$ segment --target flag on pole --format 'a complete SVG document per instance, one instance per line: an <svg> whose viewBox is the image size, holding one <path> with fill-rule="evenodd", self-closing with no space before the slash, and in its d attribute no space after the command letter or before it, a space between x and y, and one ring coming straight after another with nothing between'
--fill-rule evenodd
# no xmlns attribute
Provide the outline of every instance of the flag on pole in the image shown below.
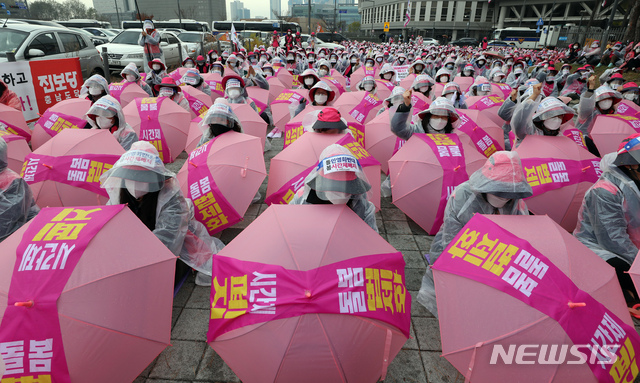
<svg viewBox="0 0 640 383"><path fill-rule="evenodd" d="M604 8L606 6L607 0L603 0L601 7Z"/></svg>
<svg viewBox="0 0 640 383"><path fill-rule="evenodd" d="M234 24L232 22L231 31L231 41L236 45L236 49L239 49L241 45L236 32Z"/></svg>
<svg viewBox="0 0 640 383"><path fill-rule="evenodd" d="M411 9L411 0L408 0L406 14L406 20L404 24L404 27L407 27L411 19L410 13Z"/></svg>

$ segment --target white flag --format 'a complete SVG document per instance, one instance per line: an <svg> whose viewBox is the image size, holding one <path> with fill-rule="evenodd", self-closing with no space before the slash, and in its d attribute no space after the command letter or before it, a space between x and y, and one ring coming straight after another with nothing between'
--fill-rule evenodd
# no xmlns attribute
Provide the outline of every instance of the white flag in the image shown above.
<svg viewBox="0 0 640 383"><path fill-rule="evenodd" d="M407 27L411 19L410 13L411 11L411 0L408 0L406 12L406 20L404 24L404 27Z"/></svg>
<svg viewBox="0 0 640 383"><path fill-rule="evenodd" d="M231 31L231 41L235 44L237 45L237 49L240 49L241 44L240 43L239 39L238 39L234 24L232 22Z"/></svg>

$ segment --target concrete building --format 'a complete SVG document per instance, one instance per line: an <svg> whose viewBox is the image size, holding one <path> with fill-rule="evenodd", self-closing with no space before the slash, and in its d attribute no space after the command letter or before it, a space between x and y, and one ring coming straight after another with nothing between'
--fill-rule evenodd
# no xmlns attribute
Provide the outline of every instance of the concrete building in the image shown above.
<svg viewBox="0 0 640 383"><path fill-rule="evenodd" d="M209 24L215 20L227 20L226 4L225 0L180 0L180 6L182 13L182 18L191 19L207 22ZM166 20L178 18L178 9L177 0L138 0L138 4L141 12L153 15L155 20Z"/></svg>
<svg viewBox="0 0 640 383"><path fill-rule="evenodd" d="M347 26L355 21L360 22L361 16L358 11L358 5L341 2L334 5L333 2L318 3L314 0L311 6L311 18L323 19L330 31L345 31ZM289 14L293 17L304 18L308 17L308 4L292 4Z"/></svg>
<svg viewBox="0 0 640 383"><path fill-rule="evenodd" d="M235 0L237 1L232 1L230 4L230 16L232 21L235 21L243 19L249 19L251 18L249 9L245 8L243 2L239 1Z"/></svg>
<svg viewBox="0 0 640 383"><path fill-rule="evenodd" d="M278 19L278 16L282 15L281 0L270 0L270 11L269 9L270 15L270 19Z"/></svg>

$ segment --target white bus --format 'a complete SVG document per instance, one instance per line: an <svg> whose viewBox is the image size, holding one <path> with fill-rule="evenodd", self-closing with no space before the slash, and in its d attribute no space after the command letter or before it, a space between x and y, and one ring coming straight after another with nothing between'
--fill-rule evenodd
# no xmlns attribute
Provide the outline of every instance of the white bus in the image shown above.
<svg viewBox="0 0 640 383"><path fill-rule="evenodd" d="M535 29L515 27L508 27L510 28L496 29L493 35L493 39L505 41L508 43L513 43L517 48L532 49L540 48L540 38L541 34L537 33Z"/></svg>

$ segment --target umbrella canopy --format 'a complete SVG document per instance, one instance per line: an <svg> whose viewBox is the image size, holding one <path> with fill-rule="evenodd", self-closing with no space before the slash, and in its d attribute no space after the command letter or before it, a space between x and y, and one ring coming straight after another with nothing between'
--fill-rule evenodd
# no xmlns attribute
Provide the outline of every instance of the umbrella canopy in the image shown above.
<svg viewBox="0 0 640 383"><path fill-rule="evenodd" d="M189 85L185 85L181 87L183 95L188 101L191 115L191 119L195 118L201 115L205 114L212 104L211 97L205 93Z"/></svg>
<svg viewBox="0 0 640 383"><path fill-rule="evenodd" d="M189 129L186 143L185 150L188 153L192 152L197 146L203 134L201 129L199 126L202 120L202 117L196 117L191 121L189 125Z"/></svg>
<svg viewBox="0 0 640 383"><path fill-rule="evenodd" d="M3 104L0 104L0 130L4 130L12 134L19 135L23 137L28 141L32 140L31 139L31 132L21 111Z"/></svg>
<svg viewBox="0 0 640 383"><path fill-rule="evenodd" d="M444 89L444 85L446 85L441 83L436 83L433 87L433 93L435 98L436 98L441 96Z"/></svg>
<svg viewBox="0 0 640 383"><path fill-rule="evenodd" d="M528 135L516 149L521 159L527 181L533 188L533 196L525 200L530 211L537 215L542 215L546 214L552 219L570 232L575 228L579 209L585 193L598 178L601 172L599 166L600 159L592 155L584 148L576 144L573 140L563 136L554 137L548 136Z"/></svg>
<svg viewBox="0 0 640 383"><path fill-rule="evenodd" d="M27 155L31 154L31 150L25 138L22 136L15 135L5 131L0 130L0 136L6 141L7 145L8 168L19 174L21 173L23 164Z"/></svg>
<svg viewBox="0 0 640 383"><path fill-rule="evenodd" d="M404 283L404 264L399 253L346 206L304 205L300 206L271 206L245 229L214 258L214 280L211 291L212 317L219 315L222 303L218 294L225 292L229 265L237 265L250 280L254 280L253 270L263 273L264 280L256 282L266 287L244 293L245 302L257 296L257 302L275 302L259 313L272 315L244 315L229 311L236 319L211 319L207 341L244 382L375 382L386 374L386 368L407 339L410 302ZM391 316L401 319L397 326L378 318L383 304L375 292L370 294L365 306L365 286L373 287L374 281L381 284ZM338 302L336 291L354 290L337 294L353 296L353 307ZM370 264L375 259L384 260L386 266ZM276 299L275 290L267 285L278 285ZM265 300L267 294L275 299ZM367 274L360 271L367 266ZM276 275L266 271L277 270ZM356 266L347 270L346 265Z"/></svg>
<svg viewBox="0 0 640 383"><path fill-rule="evenodd" d="M353 72L350 77L350 83L353 90L359 82L361 82L363 78L367 75L372 76L375 78L379 78L378 74L379 72L379 68L370 67L366 68L361 65L358 69Z"/></svg>
<svg viewBox="0 0 640 383"><path fill-rule="evenodd" d="M452 82L454 82L460 86L462 92L466 93L474 82L474 78L473 77L469 77L455 76Z"/></svg>
<svg viewBox="0 0 640 383"><path fill-rule="evenodd" d="M179 67L173 71L169 73L169 76L174 79L177 85L182 85L182 78L186 72L190 69L194 69L193 68Z"/></svg>
<svg viewBox="0 0 640 383"><path fill-rule="evenodd" d="M602 156L608 153L617 152L619 144L623 139L631 135L640 131L640 118L634 116L622 115L598 115L595 119L590 135L599 151Z"/></svg>
<svg viewBox="0 0 640 383"><path fill-rule="evenodd" d="M250 98L253 99L256 104L260 110L261 114L269 104L270 100L270 91L256 86L250 86L246 88L246 89Z"/></svg>
<svg viewBox="0 0 640 383"><path fill-rule="evenodd" d="M39 214L0 244L0 297L0 316L3 320L0 329L0 342L13 341L24 341L24 366L28 367L29 339L38 340L52 339L50 353L42 353L43 362L51 362L52 381L91 382L101 383L116 382L132 382L157 356L170 343L173 286L176 258L129 209L122 205L64 209L60 208L42 209ZM21 266L29 255L23 249L36 245L54 249L47 259L43 249L38 262ZM62 229L51 235L55 228L41 240L36 240L38 234L45 235L48 226L75 227L71 233ZM54 257L56 248L69 250L60 264L60 252ZM3 378L20 380L20 374L6 374ZM32 307L15 305L15 303L32 301ZM60 375L65 369L69 370L66 380ZM25 375L33 375L34 358L30 374L25 367ZM31 311L25 319L24 310ZM40 370L40 379L46 370Z"/></svg>
<svg viewBox="0 0 640 383"><path fill-rule="evenodd" d="M457 185L467 180L472 173L482 167L486 160L484 156L478 153L467 138L458 136L454 134L444 135L436 135L414 134L393 156L389 161L389 171L393 200L394 204L421 227L431 235L435 235L441 226L444 209L448 197ZM456 162L443 162L449 159ZM446 172L443 166L447 167Z"/></svg>
<svg viewBox="0 0 640 383"><path fill-rule="evenodd" d="M286 88L292 88L293 86L293 76L285 67L281 67L277 69L276 70L276 76L282 83L285 87Z"/></svg>
<svg viewBox="0 0 640 383"><path fill-rule="evenodd" d="M220 135L200 147L197 151L191 152L188 159L178 173L177 177L183 194L194 201L196 218L206 226L211 235L240 221L266 176L266 171L262 148L259 139L249 135L231 131ZM209 214L208 206L200 207L205 203L200 198L209 192L198 189L198 183L201 187L205 183L210 184L209 188L219 206L217 215L222 218L218 222L215 218L216 214ZM206 178L206 182L201 181Z"/></svg>
<svg viewBox="0 0 640 383"><path fill-rule="evenodd" d="M484 51L483 54L486 57L493 57L497 59L504 60L504 56L498 52L494 51Z"/></svg>
<svg viewBox="0 0 640 383"><path fill-rule="evenodd" d="M636 105L634 102L624 99L617 104L616 109L616 113L618 114L634 116L638 116L639 113L640 115L640 106Z"/></svg>
<svg viewBox="0 0 640 383"><path fill-rule="evenodd" d="M470 139L477 151L488 158L492 154L497 151L504 150L504 130L490 118L486 112L470 109L457 109L460 118L457 128L453 131L457 134L467 135Z"/></svg>
<svg viewBox="0 0 640 383"><path fill-rule="evenodd" d="M368 123L365 132L365 136L366 150L380 162L382 171L387 175L389 170L388 161L402 146L406 141L401 139L391 132L390 125L390 110L386 110L378 115Z"/></svg>
<svg viewBox="0 0 640 383"><path fill-rule="evenodd" d="M376 95L380 100L384 100L389 97L391 96L394 87L393 83L389 82L390 81L379 79L375 79L376 85Z"/></svg>
<svg viewBox="0 0 640 383"><path fill-rule="evenodd" d="M290 145L272 158L270 166L266 197L272 203L289 203L294 193L304 186L303 179L310 173L310 168L318 163L321 152L329 145L337 143L347 147L361 163L365 174L371 184L372 200L378 212L380 208L380 164L348 134L330 134L307 132ZM286 196L283 199L280 195Z"/></svg>
<svg viewBox="0 0 640 383"><path fill-rule="evenodd" d="M136 133L140 140L149 141L157 148L161 158L165 164L175 161L177 157L185 148L190 119L190 113L168 98L162 97L158 98L151 98L137 99L122 109L127 123L129 123Z"/></svg>
<svg viewBox="0 0 640 383"><path fill-rule="evenodd" d="M99 129L83 130L65 130L24 158L25 164L22 171L23 177L32 190L36 204L42 207L79 206L103 205L109 200L106 191L100 187L99 177L115 163L125 151L109 131Z"/></svg>
<svg viewBox="0 0 640 383"><path fill-rule="evenodd" d="M292 114L303 99L308 99L308 95L309 91L305 89L287 89L278 95L274 101L270 104L274 126L283 131L285 130L286 124L290 122ZM306 101L309 103L312 101Z"/></svg>
<svg viewBox="0 0 640 383"><path fill-rule="evenodd" d="M347 89L346 80L347 80L346 77L337 70L335 69L331 69L330 74L331 77L336 80L341 84L342 88L346 90Z"/></svg>
<svg viewBox="0 0 640 383"><path fill-rule="evenodd" d="M492 83L492 87L491 94L501 97L503 99L507 99L510 95L512 89L509 85L501 83L502 84Z"/></svg>
<svg viewBox="0 0 640 383"><path fill-rule="evenodd" d="M475 215L444 251L433 267L443 355L471 382L598 382L586 361L592 354L587 345L578 350L586 354L584 362L576 362L577 356L561 348L594 343L599 344L604 338L598 331L600 325L608 335L608 344L624 344L618 330L626 331L630 341L635 342L637 335L628 312L614 269L551 219L543 216ZM532 363L509 363L499 356L491 363L496 348L515 351L523 345L535 345L527 349L536 356L525 358ZM629 381L634 381L629 365L619 368L612 364L596 365L603 382L613 382L615 374ZM472 233L471 239L462 246L460 237ZM559 358L559 362L541 363L540 359L551 361Z"/></svg>
<svg viewBox="0 0 640 383"><path fill-rule="evenodd" d="M128 82L124 82L113 83L109 84L109 94L118 100L123 108L136 98L144 98L150 96L136 83Z"/></svg>
<svg viewBox="0 0 640 383"><path fill-rule="evenodd" d="M212 104L218 97L224 97L224 90L222 84L222 76L216 73L204 73L206 74L201 74L201 76L205 82L209 85L211 92L211 98Z"/></svg>
<svg viewBox="0 0 640 383"><path fill-rule="evenodd" d="M72 99L64 100L47 109L45 112L35 124L32 134L31 145L34 150L38 148L62 130L67 128L78 129L82 129L87 122L84 117L91 106L91 101L84 98L74 98Z"/></svg>
<svg viewBox="0 0 640 383"><path fill-rule="evenodd" d="M403 79L399 82L399 86L405 89L410 89L416 77L416 74L412 73L410 73Z"/></svg>
<svg viewBox="0 0 640 383"><path fill-rule="evenodd" d="M480 111L479 115L486 117L492 120L494 124L500 127L506 122L498 115L498 111L502 105L504 101L501 97L493 95L488 96L472 96L464 100L468 109Z"/></svg>
<svg viewBox="0 0 640 383"><path fill-rule="evenodd" d="M271 104L277 97L279 95L286 89L283 83L275 76L271 76L267 78L267 82L269 83L269 104Z"/></svg>
<svg viewBox="0 0 640 383"><path fill-rule="evenodd" d="M267 124L257 112L248 104L229 104L235 113L239 118L242 125L243 133L259 138L264 148L266 138Z"/></svg>
<svg viewBox="0 0 640 383"><path fill-rule="evenodd" d="M378 110L382 105L383 99L376 95L372 95L365 91L354 91L344 93L335 101L334 106L340 111L343 116L348 115L352 116L357 121L363 124L370 122L375 116Z"/></svg>

